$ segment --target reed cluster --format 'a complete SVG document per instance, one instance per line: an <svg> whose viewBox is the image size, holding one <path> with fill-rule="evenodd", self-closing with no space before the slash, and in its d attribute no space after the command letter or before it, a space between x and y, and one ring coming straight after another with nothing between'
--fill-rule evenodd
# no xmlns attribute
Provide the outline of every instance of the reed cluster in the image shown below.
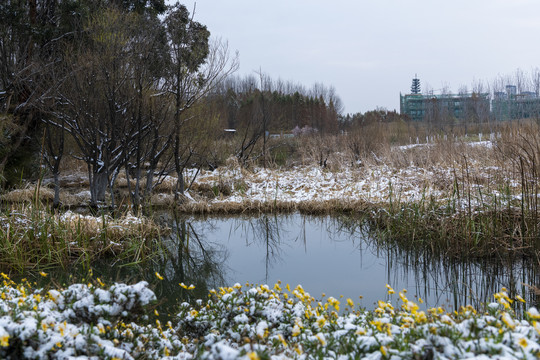
<svg viewBox="0 0 540 360"><path fill-rule="evenodd" d="M452 171L441 189L446 194L441 197L425 196L416 202L402 201L398 190L389 192L387 203L368 217L373 229L386 240L408 248L425 249L441 255L461 258L466 257L492 257L523 256L539 259L540 251L540 231L538 195L539 181L540 131L538 125L532 123L518 126L514 125L507 127L501 137L494 141L492 148L483 149L484 155L464 152L449 154L449 149L445 151L452 164ZM477 171L480 166L484 167L484 171ZM486 165L490 170L485 172Z"/></svg>
<svg viewBox="0 0 540 360"><path fill-rule="evenodd" d="M102 214L97 216L77 214L69 211L63 213L53 212L38 204L24 205L7 206L0 215L0 267L4 269L12 269L20 271L36 267L66 266L76 263L89 264L100 258L114 257L115 261L127 260L132 261L137 261L146 256L150 256L153 251L154 242L166 229L161 228L151 220L143 217L136 217L128 213L120 215L115 218L109 215Z"/></svg>

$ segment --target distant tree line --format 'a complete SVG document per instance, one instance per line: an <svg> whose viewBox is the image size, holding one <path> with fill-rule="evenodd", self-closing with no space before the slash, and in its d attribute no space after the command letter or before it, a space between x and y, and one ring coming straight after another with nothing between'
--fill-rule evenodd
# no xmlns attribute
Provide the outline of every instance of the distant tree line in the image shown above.
<svg viewBox="0 0 540 360"><path fill-rule="evenodd" d="M378 124L389 123L400 121L409 121L410 119L405 115L400 114L395 110L391 111L383 108L377 108L377 109L368 111L364 113L347 114L340 117L339 125L341 130L348 131L355 130L369 125L369 126Z"/></svg>
<svg viewBox="0 0 540 360"><path fill-rule="evenodd" d="M300 85L278 79L276 80L259 70L247 76L229 76L204 99L204 108L213 110L213 116L217 121L217 128L221 130L221 137L234 131L235 146L231 155L236 156L240 163L244 165L250 161L259 159L262 164L266 166L268 150L267 143L270 136L277 137L312 133L323 134L334 134L338 132L339 120L343 107L341 101L334 88L317 83L308 89Z"/></svg>
<svg viewBox="0 0 540 360"><path fill-rule="evenodd" d="M335 133L338 129L338 119L342 110L342 104L333 87L327 87L318 83L310 89L306 89L302 86L280 80L273 80L267 75L259 72L254 75L239 77L233 76L228 78L219 88L216 94L222 102L223 120L222 125L231 128L245 128L255 117L251 114L259 112L266 112L268 117L267 130L274 133L285 132L289 133L296 127L303 127L308 126L324 133Z"/></svg>

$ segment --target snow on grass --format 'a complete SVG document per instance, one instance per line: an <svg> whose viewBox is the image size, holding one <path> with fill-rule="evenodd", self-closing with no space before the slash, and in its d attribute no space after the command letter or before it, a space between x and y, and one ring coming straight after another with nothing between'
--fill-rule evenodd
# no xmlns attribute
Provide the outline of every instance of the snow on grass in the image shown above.
<svg viewBox="0 0 540 360"><path fill-rule="evenodd" d="M230 197L223 195L209 202L214 204L253 202L270 203L274 202L300 204L306 202L321 202L336 201L342 203L360 202L365 204L416 203L429 200L445 204L452 202L456 208L480 207L495 198L499 201L519 200L520 182L506 177L502 170L492 165L484 165L470 160L465 170L464 166L438 166L422 167L411 165L406 167L398 168L386 164L372 165L361 167L344 166L334 172L316 165L306 166L299 166L289 169L270 169L256 168L251 172L227 168L219 168L213 171L201 171L195 181L197 185L205 184L211 187L220 183L233 184ZM238 183L246 185L237 190L234 185ZM503 185L505 190L510 190L510 194L503 193ZM459 187L456 193L456 183Z"/></svg>
<svg viewBox="0 0 540 360"><path fill-rule="evenodd" d="M231 191L207 201L209 212L214 204L216 209L226 208L228 204L236 206L244 204L279 204L288 208L300 207L309 208L309 204L361 204L381 209L391 205L396 209L402 205L425 204L429 203L438 207L451 207L451 211L463 211L470 212L513 207L518 206L521 194L521 179L517 179L505 169L497 166L495 161L489 161L458 155L457 160L449 161L443 159L438 163L422 166L415 165L411 162L408 166L392 165L390 160L376 164L350 165L342 164L333 170L314 165L306 165L289 168L255 168L250 172L234 166L208 171L198 171L194 186L217 189L224 184L230 187ZM492 144L489 140L477 143L467 144L470 148L484 148L488 151ZM197 173L193 170L186 173L186 178L192 178ZM403 152L408 150L396 147L395 151ZM430 148L426 144L417 146ZM196 196L192 204L198 201Z"/></svg>

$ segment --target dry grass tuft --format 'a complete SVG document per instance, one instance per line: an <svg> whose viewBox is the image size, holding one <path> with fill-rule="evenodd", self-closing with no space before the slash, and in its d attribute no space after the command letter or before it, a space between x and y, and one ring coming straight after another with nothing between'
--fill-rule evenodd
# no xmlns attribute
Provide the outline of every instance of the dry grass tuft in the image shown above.
<svg viewBox="0 0 540 360"><path fill-rule="evenodd" d="M363 201L355 201L345 202L337 199L325 201L304 201L300 202L286 201L273 201L269 202L244 200L243 202L209 202L205 201L193 202L189 202L179 205L178 210L185 213L194 214L220 214L224 215L237 214L270 213L284 213L299 212L305 214L317 215L321 214L363 212L367 211L371 206Z"/></svg>
<svg viewBox="0 0 540 360"><path fill-rule="evenodd" d="M115 260L140 261L142 254L151 253L150 247L154 240L169 230L160 227L150 219L142 217L136 217L128 213L117 218L113 218L109 216L94 216L78 214L69 211L62 214L52 213L40 207L22 205L12 205L8 212L0 215L0 267L4 268L22 270L37 266L66 266L72 263L81 261L90 262L104 257L115 256Z"/></svg>
<svg viewBox="0 0 540 360"><path fill-rule="evenodd" d="M157 185L156 184L155 191L158 192L167 192L171 193L175 191L177 182L177 178L173 176L169 175L162 180L162 182Z"/></svg>
<svg viewBox="0 0 540 360"><path fill-rule="evenodd" d="M99 216L83 215L69 211L55 217L55 221L63 227L73 234L77 234L84 233L85 237L96 238L106 236L108 242L122 242L125 238L132 237L138 237L144 239L155 237L160 233L160 227L151 220L147 218L133 216L132 214L128 213L118 218L112 218L107 215Z"/></svg>
<svg viewBox="0 0 540 360"><path fill-rule="evenodd" d="M29 187L24 189L19 189L13 190L1 196L0 199L6 202L11 203L21 203L25 202L30 203L35 202L38 197L42 201L52 201L54 198L54 191L45 187L40 187L39 189L34 186Z"/></svg>

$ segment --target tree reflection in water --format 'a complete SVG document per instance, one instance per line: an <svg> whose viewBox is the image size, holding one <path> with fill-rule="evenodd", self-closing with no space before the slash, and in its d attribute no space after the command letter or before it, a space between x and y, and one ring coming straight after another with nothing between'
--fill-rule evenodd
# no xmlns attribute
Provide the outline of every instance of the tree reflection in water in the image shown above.
<svg viewBox="0 0 540 360"><path fill-rule="evenodd" d="M206 299L209 289L247 282L273 284L277 279L294 285L301 284L316 297L323 292L336 297L342 294L355 299L360 295L365 296L362 305L370 309L377 300L389 299L384 282L399 290L407 288L411 299L415 294L426 301L426 306L444 306L448 311L470 303L477 308L481 303L493 301L493 294L505 286L511 295L520 294L528 301L527 306L537 304L537 298L527 285L540 285L537 262L529 259L498 259L459 261L432 254L425 249L418 250L404 249L394 243L377 238L362 220L348 216L306 216L298 214L282 215L263 215L248 217L209 217L179 216L172 213L163 213L158 217L173 231L156 243L156 255L143 263L118 266L108 263L92 264L96 275L105 280L131 283L142 280L148 281L162 303L159 311L173 313L179 302ZM187 291L178 284L196 285L195 291ZM85 272L79 272L79 278L84 280ZM156 278L156 271L164 280ZM60 283L65 281L56 277Z"/></svg>
<svg viewBox="0 0 540 360"><path fill-rule="evenodd" d="M288 277L292 272L296 272L295 277L300 284L311 282L321 268L334 276L328 279L321 278L322 288L333 286L342 281L346 283L360 275L373 280L339 288L342 293L353 290L363 295L372 291L370 287L377 288L378 295L385 283L375 283L376 277L362 272L386 271L386 283L405 287L412 293L427 301L426 306L443 306L449 309L456 309L460 306L470 304L477 306L493 300L492 295L505 286L511 294L520 294L529 301L528 305L535 304L536 298L525 284L539 284L537 265L532 261L524 259L498 259L459 261L433 255L424 249L420 250L402 249L395 244L377 239L363 221L350 216L318 217L293 214L289 215L262 215L255 217L214 218L202 220L192 219L197 225L212 223L215 234L206 233L205 237L214 237L214 242L225 244L233 256L227 266L222 266L225 271L226 284L249 281L270 283ZM332 269L348 261L357 261L359 265L350 266L358 273L348 274ZM363 267L363 261L384 263L383 269ZM239 262L250 262L250 267L239 270ZM347 257L352 251L358 256ZM334 251L336 247L343 248L338 252Z"/></svg>
<svg viewBox="0 0 540 360"><path fill-rule="evenodd" d="M206 298L209 290L224 285L223 268L228 255L227 249L222 245L208 242L204 238L204 233L213 228L212 221L205 221L202 226L195 228L189 218L173 213L161 214L160 219L165 221L171 230L170 234L162 238L160 256L153 262L153 272L158 272L164 279L156 283L155 291L158 299L166 299L172 304L177 304L183 301L190 301ZM188 286L194 284L195 290L187 290L179 285L183 283Z"/></svg>
<svg viewBox="0 0 540 360"><path fill-rule="evenodd" d="M353 237L355 233L362 234L365 240L377 248L377 252L382 251L387 255L387 271L388 283L398 283L405 279L414 278L414 291L421 297L425 299L431 299L431 306L443 306L449 309L456 309L469 303L478 309L485 303L494 301L493 295L505 287L511 297L519 294L528 300L526 306L518 302L515 306L516 311L522 311L533 305L538 305L540 300L533 289L536 285L540 284L540 275L538 271L538 261L521 257L517 258L513 256L483 259L462 259L448 258L440 254L434 254L425 249L413 250L409 248L403 250L397 243L387 242L373 236L374 232L367 228L361 220L343 216L335 218L335 229L346 232Z"/></svg>
<svg viewBox="0 0 540 360"><path fill-rule="evenodd" d="M273 265L281 260L282 247L287 246L281 240L282 232L286 231L283 227L283 222L287 221L286 217L275 215L270 215L264 214L258 217L248 217L240 219L236 223L235 231L239 231L245 235L246 246L250 246L250 241L256 242L263 246L264 250L265 276L263 283L269 283L269 271Z"/></svg>

